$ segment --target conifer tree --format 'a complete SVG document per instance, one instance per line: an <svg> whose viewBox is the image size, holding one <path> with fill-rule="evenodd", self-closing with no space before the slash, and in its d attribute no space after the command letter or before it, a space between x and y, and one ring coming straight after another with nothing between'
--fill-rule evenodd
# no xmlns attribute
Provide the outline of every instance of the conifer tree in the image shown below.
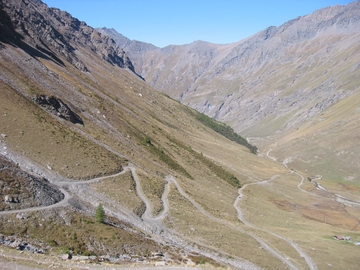
<svg viewBox="0 0 360 270"><path fill-rule="evenodd" d="M105 212L103 207L101 203L100 203L97 208L96 210L95 217L97 222L102 223L104 222L105 216Z"/></svg>

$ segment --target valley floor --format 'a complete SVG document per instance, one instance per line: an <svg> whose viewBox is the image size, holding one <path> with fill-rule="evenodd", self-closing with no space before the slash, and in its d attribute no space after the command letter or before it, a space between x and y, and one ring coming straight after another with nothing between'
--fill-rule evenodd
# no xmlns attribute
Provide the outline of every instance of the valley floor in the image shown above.
<svg viewBox="0 0 360 270"><path fill-rule="evenodd" d="M95 207L99 201L104 204L107 215L113 216L125 221L162 242L166 242L185 251L187 255L194 252L202 254L214 261L233 268L248 269L261 269L256 264L251 262L251 257L241 258L241 254L232 257L215 245L211 246L206 238L189 238L184 231L184 227L169 228L169 218L173 215L176 207L171 200L174 195L179 196L189 204L193 212L226 231L224 235L233 233L249 237L258 244L262 254L267 254L269 261L261 263L266 264L271 268L280 261L285 269L324 269L328 266L340 263L336 258L326 257L330 254L321 250L324 245L328 249L342 249L349 254L346 258L352 258L352 254L358 247L354 245L339 246L340 242L330 239L331 235L323 235L331 232L350 233L358 241L359 235L356 229L348 230L327 222L319 223L311 214L311 207L307 204L311 198L311 204L322 205L326 207L320 210L312 209L319 215L325 215L327 204L331 208L333 204L342 205L348 215L348 219L355 218L359 224L360 202L330 192L317 182L320 178L314 178L307 182L301 173L289 168L286 161L282 162L288 173L276 174L267 179L253 179L238 190L238 195L234 200L233 206L237 215L238 222L217 217L207 210L186 192L173 176L166 176L164 188L161 197L162 210L157 213L153 213L154 205L148 198L142 187L142 180L138 178L136 166L130 164L114 174L81 181L61 181L53 182L64 195L63 200L53 205L27 208L0 212L4 222L9 217L21 218L21 215L37 211L50 211L57 208L63 208L71 204L71 200L78 198ZM122 266L107 263L95 264L88 264L84 258L63 261L54 255L27 254L23 252L15 251L3 246L1 258L3 269L11 268L15 265L20 269L33 269L53 267L78 267L82 269L112 268L127 269ZM140 217L122 205L114 202L95 188L99 184L113 181L129 172L134 182L136 196L144 206ZM128 269L151 269L151 265L163 266L162 269L180 269L192 267L208 269L217 267L210 264L206 266L197 265L188 260L185 266L171 266L175 261L165 259L157 262L149 261L144 265L132 267ZM277 161L271 154L271 149L265 154L270 159ZM357 262L348 263L350 269L355 269ZM278 207L283 211L274 211ZM347 209L352 208L352 213Z"/></svg>

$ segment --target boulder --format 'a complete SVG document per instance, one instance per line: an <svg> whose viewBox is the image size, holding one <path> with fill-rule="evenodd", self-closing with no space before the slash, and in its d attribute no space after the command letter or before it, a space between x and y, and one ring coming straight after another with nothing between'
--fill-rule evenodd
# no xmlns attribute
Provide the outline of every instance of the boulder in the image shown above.
<svg viewBox="0 0 360 270"><path fill-rule="evenodd" d="M11 196L10 195L6 195L4 199L5 203L10 203L11 201Z"/></svg>

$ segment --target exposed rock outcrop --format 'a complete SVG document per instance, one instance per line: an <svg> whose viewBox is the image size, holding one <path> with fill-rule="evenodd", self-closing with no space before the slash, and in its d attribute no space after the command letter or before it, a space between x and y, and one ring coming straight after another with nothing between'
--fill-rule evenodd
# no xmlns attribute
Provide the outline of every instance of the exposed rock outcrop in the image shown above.
<svg viewBox="0 0 360 270"><path fill-rule="evenodd" d="M63 66L66 64L60 59L64 58L78 69L84 72L89 72L88 68L81 59L78 53L79 49L82 47L90 50L108 62L119 67L128 69L135 73L132 63L123 50L110 38L99 33L93 28L73 17L68 13L55 8L50 8L45 4L40 1L18 0L3 0L0 6L1 19L0 20L0 37L2 41L13 42L16 40L22 40L17 44L25 49L30 55L51 59L58 64Z"/></svg>
<svg viewBox="0 0 360 270"><path fill-rule="evenodd" d="M62 100L58 98L53 96L39 95L40 96L35 96L34 101L39 105L43 107L49 112L57 116L67 120L75 124L84 124L82 119L65 104Z"/></svg>
<svg viewBox="0 0 360 270"><path fill-rule="evenodd" d="M132 63L128 56L126 54L124 50L116 45L115 41L108 36L107 35L103 35L97 31L93 31L91 35L91 42L93 43L95 47L97 52L100 53L103 59L112 64L123 68L127 68L134 72L134 68Z"/></svg>
<svg viewBox="0 0 360 270"><path fill-rule="evenodd" d="M18 250L23 251L27 251L32 253L45 254L45 250L41 248L29 243L25 240L21 238L14 236L6 236L2 234L0 234L0 244L3 245L8 246L12 248L16 248Z"/></svg>
<svg viewBox="0 0 360 270"><path fill-rule="evenodd" d="M12 22L10 17L4 9L4 5L1 1L0 4L0 41L6 41L11 42L16 44L19 40L19 37L15 30L15 28Z"/></svg>

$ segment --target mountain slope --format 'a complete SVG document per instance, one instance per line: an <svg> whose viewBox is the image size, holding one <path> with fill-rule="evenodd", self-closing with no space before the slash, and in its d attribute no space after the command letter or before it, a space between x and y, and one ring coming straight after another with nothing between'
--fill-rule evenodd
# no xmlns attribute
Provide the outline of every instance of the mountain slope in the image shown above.
<svg viewBox="0 0 360 270"><path fill-rule="evenodd" d="M134 59L134 67L150 85L191 107L231 126L238 132L245 135L265 153L274 142L286 137L281 149L288 149L277 153L284 159L294 150L290 155L308 156L316 142L310 139L313 134L300 139L307 142L301 144L300 151L290 148L290 145L298 144L299 140L288 141L297 136L297 129L305 129L317 121L323 119L322 115L331 110L332 106L340 102L346 107L346 100L358 99L360 51L359 45L360 33L360 2L356 1L346 6L335 6L322 9L306 16L296 18L278 27L270 27L244 40L229 45L220 45L198 42L181 46L171 46L144 51L140 60ZM348 140L351 133L359 131L356 123L353 131L335 132L333 128L322 126L321 130L312 130L318 134L327 134L322 140L328 148L340 141ZM342 165L336 162L336 158L327 151L319 156L326 163L335 163L328 174L341 175ZM356 117L357 111L349 108L347 113L340 114L345 122ZM126 50L131 57L134 53L126 42L118 45L127 46ZM355 162L350 171L359 173L359 163ZM348 160L355 160L359 152L355 151ZM356 139L351 139L351 146L358 144ZM348 176L342 175L342 181Z"/></svg>
<svg viewBox="0 0 360 270"><path fill-rule="evenodd" d="M239 131L246 130L270 115L284 116L284 112L293 114L306 104L297 100L297 104L291 104L295 96L302 95L301 91L315 91L322 95L324 91L315 88L323 83L323 88L331 88L327 91L326 96L310 95L306 101L311 103L318 99L322 102L321 107L328 107L341 97L340 86L335 83L336 77L345 77L341 74L334 75L334 71L342 70L347 73L347 77L356 76L356 65L358 60L359 16L359 1L345 6L336 6L323 9L309 15L297 18L278 27L270 27L249 38L234 44L224 45L211 44L200 41L186 45L142 50L144 54L141 61L135 61L136 68L151 86L217 119L231 123ZM119 41L119 45L125 47L130 56L135 55L140 56L128 45L129 41L123 42ZM293 125L309 118L296 116L297 120ZM343 63L338 59L346 59L352 63ZM102 30L104 33L111 34L115 37L114 32ZM262 104L263 108L257 108L258 104ZM328 98L334 95L333 99ZM289 110L290 105L294 106Z"/></svg>
<svg viewBox="0 0 360 270"><path fill-rule="evenodd" d="M50 9L40 1L26 1L16 0L10 4L4 1L0 4L6 9L6 13L2 17L1 28L2 40L9 40L22 47L28 52L33 55L49 58L61 65L65 64L55 54L59 54L78 69L82 71L89 71L76 52L75 44L80 43L86 48L95 52L105 60L114 65L128 68L133 71L133 67L131 63L123 50L116 46L115 42L111 39L101 36L84 22L79 21L66 12L56 9ZM38 13L30 12L34 9L38 9Z"/></svg>
<svg viewBox="0 0 360 270"><path fill-rule="evenodd" d="M244 181L247 177L222 165L226 160L219 161L213 160L214 155L207 151L207 144L218 144L230 147L241 157L252 160L260 159L241 146L235 146L225 138L199 123L185 107L153 90L128 69L113 64L91 47L91 34L85 39L79 38L74 41L74 36L84 37L81 30L71 24L61 26L64 33L74 33L67 35L60 35L62 44L70 44L72 51L68 55L59 49L52 39L45 43L41 29L49 29L55 33L59 32L58 20L76 21L67 14L56 10L49 10L42 2L24 0L15 2L3 1L2 12L8 19L3 25L10 26L11 34L2 36L1 51L1 153L18 164L22 169L45 178L64 192L66 201L57 207L46 207L39 211L25 210L24 218L16 219L20 214L1 213L1 233L27 239L50 252L49 242L57 250L68 249L75 253L105 255L115 258L121 249L122 261L135 262L136 257L145 258L149 253L159 251L166 254L166 260L177 264L187 260L212 262L211 255L218 252L208 246L211 240L201 233L195 242L183 236L188 228L181 222L191 222L198 211L193 212L192 205L181 206L182 211L189 211L188 216L177 221L177 207L171 206L185 199L177 193L175 182L195 201L208 209L209 213L225 219L235 220L232 204L238 188L227 179ZM237 259L231 261L224 255L237 250L220 251L214 258L221 263L237 265L250 265L251 252L235 255ZM104 204L110 226L93 225L92 213L99 203ZM155 216L165 208L161 193L168 188L170 209L163 221L146 220L144 215ZM40 32L35 31L34 24L26 24L27 18L44 18ZM258 246L256 240L246 234L242 233L233 240L244 241L250 245ZM257 254L256 264L262 265L263 258L271 259L272 255L266 251ZM94 179L103 175L112 176L98 183L85 182L79 180ZM63 114L73 112L82 121L69 121ZM224 202L218 203L218 199L211 199L206 195L216 192ZM166 189L168 175L175 177ZM109 243L110 237L116 237L119 241ZM215 231L218 223L207 227ZM126 166L137 169L127 173ZM193 221L208 219L201 215ZM79 61L84 68L79 68L74 61ZM47 224L39 230L42 219ZM281 264L281 260L277 259L271 265ZM275 166L274 171L284 170L279 166ZM21 200L19 207L27 207ZM260 170L259 175L268 175ZM89 29L93 36L98 34ZM154 262L160 258L148 259ZM148 234L153 240L143 236Z"/></svg>
<svg viewBox="0 0 360 270"><path fill-rule="evenodd" d="M92 42L95 35L100 45L111 41L83 23L84 29L72 24L63 24L58 21L77 21L66 13L50 8L38 1L3 1L1 27L9 30L2 37L0 49L0 153L22 170L48 181L64 199L52 205L43 204L36 208L29 208L20 200L17 212L0 212L1 244L23 248L31 244L47 252L41 257L2 246L1 262L12 267L48 268L52 267L69 268L78 267L78 260L85 260L84 267L94 267L90 260L105 267L109 264L116 269L116 263L145 266L170 264L185 267L205 264L205 269L223 266L235 269L322 269L331 264L336 268L358 268L357 245L341 245L330 237L334 234L351 235L356 241L359 237L357 206L339 205L329 194L318 191L314 183L303 181L307 174L291 170L269 158L273 152L263 157L252 154L249 149L226 138L198 120L195 111L154 90L128 68L116 64L102 55ZM93 214L100 203L104 206L106 217L105 224L97 223ZM60 33L59 39L44 41L43 28ZM30 18L45 18L39 31L26 21ZM11 192L21 193L26 184L19 178ZM69 56L56 48L62 38L61 44L70 44ZM74 260L60 260L58 254L73 252ZM75 61L81 62L86 69L79 68ZM355 194L354 190L349 190L346 195ZM90 34L84 35L85 27ZM205 44L209 50L213 45Z"/></svg>

